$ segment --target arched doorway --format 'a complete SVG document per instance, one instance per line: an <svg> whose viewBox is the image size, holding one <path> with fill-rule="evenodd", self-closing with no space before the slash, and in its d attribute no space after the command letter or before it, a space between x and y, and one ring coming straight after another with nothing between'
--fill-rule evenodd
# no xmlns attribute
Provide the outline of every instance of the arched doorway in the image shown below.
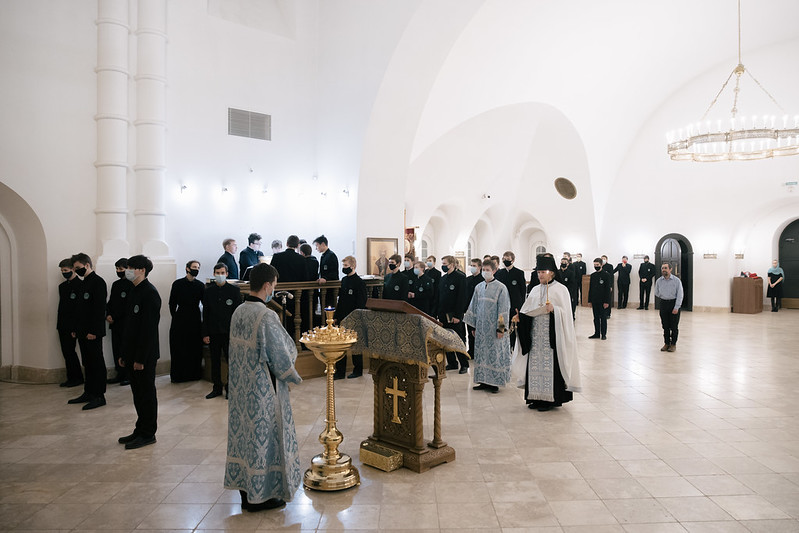
<svg viewBox="0 0 799 533"><path fill-rule="evenodd" d="M778 251L778 258L780 267L784 270L785 274L782 305L787 308L799 308L799 219L790 223L783 231L780 236Z"/></svg>
<svg viewBox="0 0 799 533"><path fill-rule="evenodd" d="M683 236L679 234L667 234L658 241L655 250L655 265L658 270L663 263L669 263L673 273L682 281L684 296L681 310L692 311L693 295L693 251L690 242ZM659 299L655 298L655 307L659 309Z"/></svg>

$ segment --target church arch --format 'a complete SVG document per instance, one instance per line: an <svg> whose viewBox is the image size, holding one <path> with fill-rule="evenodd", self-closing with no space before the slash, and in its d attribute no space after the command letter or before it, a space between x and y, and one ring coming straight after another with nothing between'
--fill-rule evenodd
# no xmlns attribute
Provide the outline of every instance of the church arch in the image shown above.
<svg viewBox="0 0 799 533"><path fill-rule="evenodd" d="M777 258L780 266L785 272L782 303L783 307L792 308L799 308L799 219L796 219L787 225L780 233Z"/></svg>
<svg viewBox="0 0 799 533"><path fill-rule="evenodd" d="M50 352L55 343L47 317L53 316L48 297L47 254L47 245L44 231L40 220L28 203L13 190L0 182L0 268L3 274L0 278L0 366L0 378L15 381L49 381L53 377L32 369L51 368L54 364Z"/></svg>
<svg viewBox="0 0 799 533"><path fill-rule="evenodd" d="M655 248L655 265L658 270L663 263L669 263L673 273L682 281L684 296L681 310L692 311L693 295L693 249L689 240L681 234L672 233L664 236L659 240ZM659 299L655 297L655 307L659 310Z"/></svg>

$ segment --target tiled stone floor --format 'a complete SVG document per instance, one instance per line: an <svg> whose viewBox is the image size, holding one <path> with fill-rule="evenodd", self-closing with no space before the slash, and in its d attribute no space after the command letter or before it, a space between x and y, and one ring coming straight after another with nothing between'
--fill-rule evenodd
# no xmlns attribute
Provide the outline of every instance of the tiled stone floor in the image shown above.
<svg viewBox="0 0 799 533"><path fill-rule="evenodd" d="M237 493L222 489L226 442L226 400L204 400L209 383L171 384L166 376L158 377L160 427L157 445L127 452L115 440L131 430L134 412L128 387L109 386L108 406L87 413L65 401L81 392L52 385L0 384L0 530L80 531L343 530L640 533L778 532L799 531L799 310L749 315L683 312L678 352L663 354L657 311L614 310L607 341L587 340L592 331L590 309L579 309L577 322L584 392L564 408L542 414L525 408L519 389L507 388L494 395L471 390L470 376L448 375L443 392L444 437L457 451L457 460L420 475L404 469L387 474L359 464L357 443L370 433L372 418L372 378L336 381L338 423L346 438L342 449L353 456L362 476L362 486L336 494L300 491L284 509L253 514L241 512ZM292 395L303 468L322 449L316 438L323 428L324 380L315 378L293 388ZM427 422L431 421L432 386L427 388Z"/></svg>

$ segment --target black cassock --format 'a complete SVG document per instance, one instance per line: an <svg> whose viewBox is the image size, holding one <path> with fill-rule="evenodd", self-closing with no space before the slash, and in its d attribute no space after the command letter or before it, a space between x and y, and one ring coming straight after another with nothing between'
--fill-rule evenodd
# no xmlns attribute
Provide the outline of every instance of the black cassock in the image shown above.
<svg viewBox="0 0 799 533"><path fill-rule="evenodd" d="M204 291L204 284L197 279L190 281L185 277L175 281L172 286L169 299L169 307L172 318L169 335L171 363L170 376L173 383L198 380L202 378L202 323L199 305L203 297Z"/></svg>

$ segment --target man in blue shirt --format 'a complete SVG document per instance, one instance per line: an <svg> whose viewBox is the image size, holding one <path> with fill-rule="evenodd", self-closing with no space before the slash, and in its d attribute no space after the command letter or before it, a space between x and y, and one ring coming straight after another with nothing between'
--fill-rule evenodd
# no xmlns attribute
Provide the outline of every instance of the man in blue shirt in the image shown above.
<svg viewBox="0 0 799 533"><path fill-rule="evenodd" d="M658 278L655 283L655 296L660 299L660 316L664 334L664 346L660 349L663 351L674 352L676 349L676 344L678 336L678 327L680 315L680 308L684 297L683 288L680 279L672 275L671 268L668 263L663 263L661 267L662 277Z"/></svg>

